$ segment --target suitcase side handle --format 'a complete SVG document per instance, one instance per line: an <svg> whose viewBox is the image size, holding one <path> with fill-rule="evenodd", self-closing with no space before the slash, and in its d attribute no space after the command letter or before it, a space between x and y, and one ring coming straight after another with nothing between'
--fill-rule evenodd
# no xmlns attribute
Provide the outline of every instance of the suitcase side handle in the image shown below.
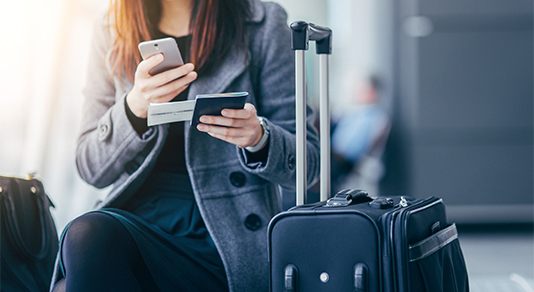
<svg viewBox="0 0 534 292"><path fill-rule="evenodd" d="M368 273L369 275L368 269L366 265L362 263L359 263L355 265L354 270L354 292L367 292L368 290Z"/></svg>
<svg viewBox="0 0 534 292"><path fill-rule="evenodd" d="M295 265L290 264L285 267L284 272L284 292L297 292L298 290L298 270Z"/></svg>

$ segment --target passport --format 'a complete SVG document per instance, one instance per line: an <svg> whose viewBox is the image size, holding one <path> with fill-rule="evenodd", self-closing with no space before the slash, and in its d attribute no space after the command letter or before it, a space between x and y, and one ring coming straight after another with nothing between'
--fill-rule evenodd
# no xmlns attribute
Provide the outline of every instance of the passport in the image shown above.
<svg viewBox="0 0 534 292"><path fill-rule="evenodd" d="M209 94L203 95L196 95L196 101L194 111L191 121L191 127L196 128L197 124L198 126L200 116L207 115L220 116L223 109L243 109L245 104L246 99L249 93L245 92L237 92L235 93Z"/></svg>

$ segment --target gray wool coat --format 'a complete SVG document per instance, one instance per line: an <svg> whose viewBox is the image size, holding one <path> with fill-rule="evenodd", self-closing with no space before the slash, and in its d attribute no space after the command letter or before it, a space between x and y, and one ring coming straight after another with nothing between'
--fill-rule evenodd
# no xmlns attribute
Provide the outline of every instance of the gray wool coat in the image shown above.
<svg viewBox="0 0 534 292"><path fill-rule="evenodd" d="M248 101L256 106L259 116L264 116L270 130L268 159L265 165L246 164L246 150L190 128L188 123L184 123L186 162L197 203L204 221L220 254L226 270L230 291L267 291L269 286L269 270L267 256L267 226L270 220L281 208L277 185L292 189L296 186L295 159L294 54L290 46L290 32L286 22L287 14L278 4L251 0L253 9L252 18L247 22L246 29L248 52L236 49L232 50L209 75L203 75L191 84L188 99L193 99L199 94L249 91ZM133 85L128 79L115 77L110 81L109 65L106 61L112 38L104 22L100 22L96 27L93 37L84 100L81 134L79 138L76 163L80 175L88 183L98 188L114 185L111 192L96 208L113 207L118 208L132 196L151 171L162 148L168 132L168 125L160 125L152 127L140 137L129 122L125 110L125 97ZM310 185L318 178L319 146L317 133L311 125L311 109L308 108L307 159L308 180ZM58 271L57 267L53 282L58 281Z"/></svg>

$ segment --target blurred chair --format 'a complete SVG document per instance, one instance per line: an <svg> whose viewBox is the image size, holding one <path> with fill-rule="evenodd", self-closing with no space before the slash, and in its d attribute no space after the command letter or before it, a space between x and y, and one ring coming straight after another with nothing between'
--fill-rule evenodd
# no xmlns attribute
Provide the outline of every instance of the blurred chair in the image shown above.
<svg viewBox="0 0 534 292"><path fill-rule="evenodd" d="M347 105L348 110L336 122L332 121L331 138L331 196L343 189L363 189L373 196L379 196L378 185L385 172L385 168L382 157L389 134L391 125L389 116L379 103L379 97L380 84L376 76L370 76L359 83L356 89L355 96L351 103ZM286 210L295 205L295 192L281 189L282 208ZM320 182L318 182L307 191L308 203L319 201ZM317 129L319 121L317 117L316 123Z"/></svg>
<svg viewBox="0 0 534 292"><path fill-rule="evenodd" d="M332 184L333 192L348 188L353 189L364 189L374 196L379 195L378 185L385 172L382 158L391 127L390 118L379 102L380 83L377 77L371 75L358 85L352 108L343 115L336 124L333 130L331 139L332 161L331 169L332 175Z"/></svg>

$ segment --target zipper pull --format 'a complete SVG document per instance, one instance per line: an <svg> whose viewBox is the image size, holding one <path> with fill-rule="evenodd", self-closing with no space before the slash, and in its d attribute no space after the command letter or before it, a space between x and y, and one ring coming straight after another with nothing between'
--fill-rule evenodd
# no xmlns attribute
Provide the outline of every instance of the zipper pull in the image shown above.
<svg viewBox="0 0 534 292"><path fill-rule="evenodd" d="M403 208L407 207L409 204L409 203L404 196L401 196L401 200L399 204L399 206L401 206Z"/></svg>

